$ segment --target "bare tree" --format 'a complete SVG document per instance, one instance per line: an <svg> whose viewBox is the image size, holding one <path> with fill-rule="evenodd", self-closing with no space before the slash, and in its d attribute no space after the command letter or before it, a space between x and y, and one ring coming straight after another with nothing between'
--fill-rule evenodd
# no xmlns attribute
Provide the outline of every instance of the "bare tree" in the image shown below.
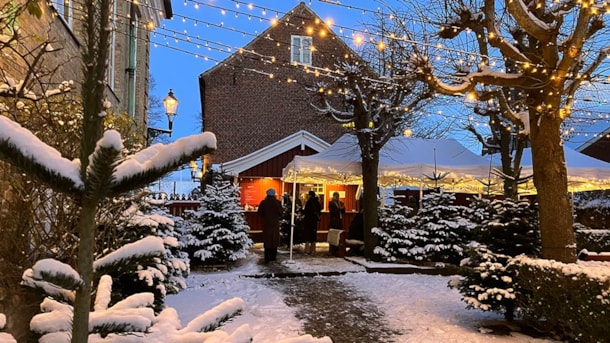
<svg viewBox="0 0 610 343"><path fill-rule="evenodd" d="M418 44L418 51L410 60L419 76L434 92L450 95L468 95L483 100L495 99L501 108L501 117L523 127L531 142L533 159L534 181L538 194L543 257L566 262L575 262L575 241L567 189L567 176L560 130L564 120L571 115L575 91L585 82L596 81L596 72L607 57L610 49L606 27L609 4L604 1L537 1L509 0L504 1L486 0L454 1L438 0L426 4L427 15L418 18L424 27L436 27L436 34L427 36L459 44L450 48L432 43L426 45ZM517 110L513 109L502 88L507 87L522 93L523 105ZM452 61L461 74L447 71L453 63L437 64L434 55L447 55L448 51L450 56L462 55ZM427 19L435 10L439 14L435 23ZM420 4L403 3L421 9ZM466 41L468 45L458 45Z"/></svg>
<svg viewBox="0 0 610 343"><path fill-rule="evenodd" d="M315 106L320 113L327 115L341 123L352 123L361 150L363 190L361 205L364 211L365 257L371 260L376 241L370 230L377 226L378 188L378 171L380 151L390 138L402 134L404 130L413 127L417 121L416 118L423 106L428 103L431 97L430 93L415 80L416 75L391 62L396 61L407 55L408 51L384 38L375 45L379 53L370 54L371 60L367 63L353 59L338 63L338 73L331 84L320 83L316 89L319 96L319 104ZM379 36L384 37L385 30ZM389 64L393 68L386 68ZM336 104L340 99L340 105Z"/></svg>

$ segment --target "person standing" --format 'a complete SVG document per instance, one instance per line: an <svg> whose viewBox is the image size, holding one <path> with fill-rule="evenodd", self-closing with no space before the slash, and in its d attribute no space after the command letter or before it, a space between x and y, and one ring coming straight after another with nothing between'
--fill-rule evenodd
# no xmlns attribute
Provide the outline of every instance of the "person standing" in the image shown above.
<svg viewBox="0 0 610 343"><path fill-rule="evenodd" d="M266 191L266 197L259 205L257 213L263 217L263 235L264 257L265 263L269 263L271 261L275 261L277 257L277 251L280 241L280 222L283 212L282 206L280 201L275 198L276 194L275 189L271 188Z"/></svg>
<svg viewBox="0 0 610 343"><path fill-rule="evenodd" d="M343 222L342 218L345 213L345 207L344 203L340 200L338 192L334 192L328 206L330 219L329 225L329 229L343 230Z"/></svg>
<svg viewBox="0 0 610 343"><path fill-rule="evenodd" d="M304 230L303 233L303 242L305 242L305 253L309 254L314 255L316 250L317 232L318 221L320 220L321 212L321 206L316 196L315 192L310 190L308 193L308 198L303 209L304 218L303 221Z"/></svg>

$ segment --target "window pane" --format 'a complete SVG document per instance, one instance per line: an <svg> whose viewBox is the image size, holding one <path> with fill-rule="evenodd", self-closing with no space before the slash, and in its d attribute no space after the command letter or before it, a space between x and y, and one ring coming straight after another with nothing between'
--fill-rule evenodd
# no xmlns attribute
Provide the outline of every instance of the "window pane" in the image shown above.
<svg viewBox="0 0 610 343"><path fill-rule="evenodd" d="M302 41L303 50L302 51L302 63L307 64L311 64L311 53L312 38L310 37L304 37Z"/></svg>
<svg viewBox="0 0 610 343"><path fill-rule="evenodd" d="M292 50L291 57L291 62L301 62L301 38L297 36L292 36L292 41L291 52Z"/></svg>

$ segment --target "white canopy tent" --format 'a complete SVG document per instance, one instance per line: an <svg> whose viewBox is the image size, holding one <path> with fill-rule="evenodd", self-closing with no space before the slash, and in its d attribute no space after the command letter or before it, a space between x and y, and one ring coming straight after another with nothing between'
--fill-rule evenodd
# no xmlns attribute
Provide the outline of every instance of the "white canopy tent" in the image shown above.
<svg viewBox="0 0 610 343"><path fill-rule="evenodd" d="M441 187L446 191L470 193L481 193L487 191L485 184L491 182L493 165L488 160L470 151L454 139L428 139L408 138L400 136L391 138L381 150L378 171L378 183L382 186L418 186L421 190L423 186ZM356 135L345 134L326 150L310 156L296 156L283 170L283 181L293 183L293 194L296 194L296 183L355 184L362 184L361 152ZM293 230L291 230L290 259L292 259ZM294 229L294 200L293 202L291 226Z"/></svg>
<svg viewBox="0 0 610 343"><path fill-rule="evenodd" d="M564 146L564 154L567 168L568 180L568 190L571 192L578 192L596 190L610 189L610 163L605 162L579 152L568 147ZM521 176L525 177L533 174L532 156L530 148L525 148L523 152L521 163ZM532 194L537 193L532 181L530 181L520 186L520 193L528 193Z"/></svg>
<svg viewBox="0 0 610 343"><path fill-rule="evenodd" d="M485 191L483 183L488 182L493 167L488 160L470 151L454 139L430 139L408 138L400 136L391 138L380 151L379 174L379 184L383 186L415 186L419 187L423 185L443 187L447 191L478 193ZM283 181L288 182L304 183L351 184L362 184L361 154L356 135L346 134L341 137L325 151L309 156L297 156L283 169ZM445 178L433 180L436 176L445 174Z"/></svg>

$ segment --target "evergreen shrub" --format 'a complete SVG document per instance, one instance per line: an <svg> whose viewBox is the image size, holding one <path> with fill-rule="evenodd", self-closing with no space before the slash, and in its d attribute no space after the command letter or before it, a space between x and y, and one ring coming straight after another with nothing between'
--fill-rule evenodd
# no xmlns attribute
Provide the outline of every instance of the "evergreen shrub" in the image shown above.
<svg viewBox="0 0 610 343"><path fill-rule="evenodd" d="M577 248L580 251L584 249L595 252L610 252L610 230L600 229L592 229L576 222L574 226L575 230L575 234L576 238Z"/></svg>
<svg viewBox="0 0 610 343"><path fill-rule="evenodd" d="M546 329L556 333L566 340L576 342L607 342L610 332L610 274L607 270L607 264L596 262L585 262L586 266L579 264L565 264L551 260L531 259L524 256L520 256L512 260L518 270L518 285L519 291L517 302L525 317L544 324Z"/></svg>

